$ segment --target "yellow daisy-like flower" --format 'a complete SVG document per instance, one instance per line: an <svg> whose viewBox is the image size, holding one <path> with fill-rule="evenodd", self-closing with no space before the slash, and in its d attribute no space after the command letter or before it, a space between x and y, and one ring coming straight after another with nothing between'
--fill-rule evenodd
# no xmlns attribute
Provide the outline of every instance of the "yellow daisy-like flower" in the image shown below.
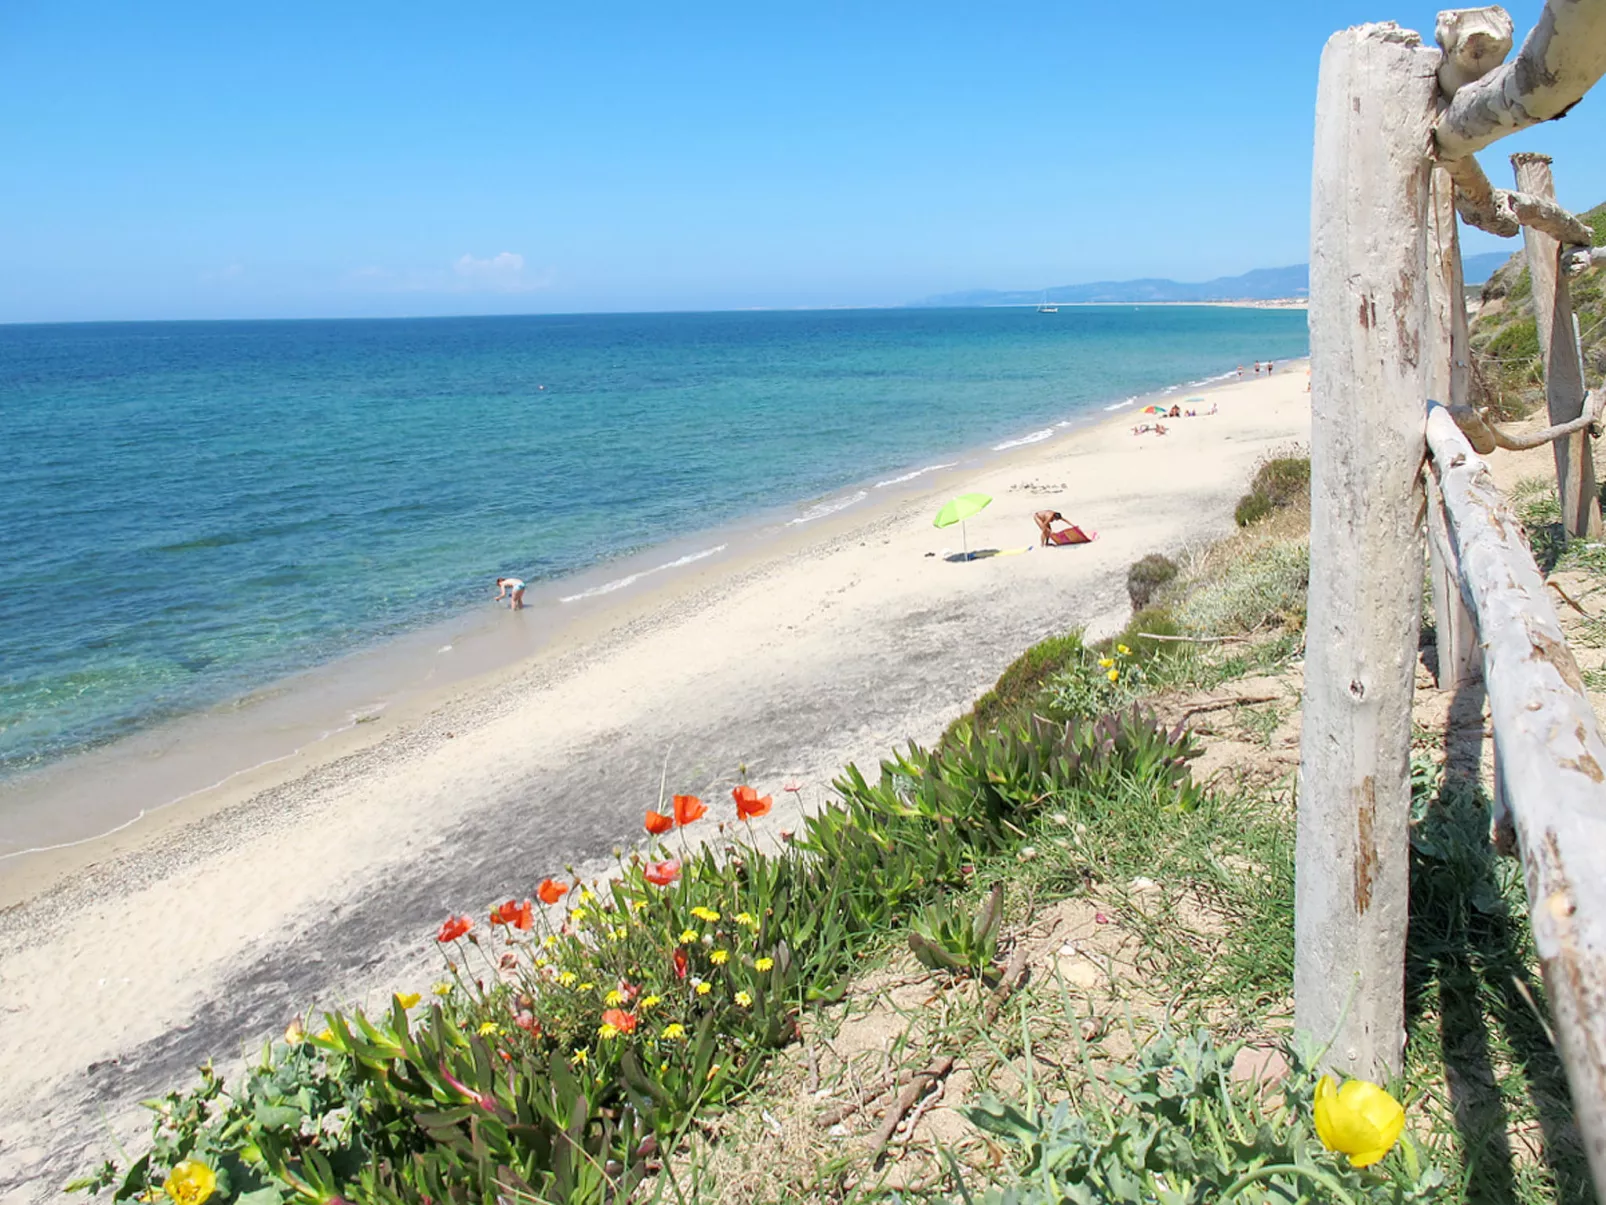
<svg viewBox="0 0 1606 1205"><path fill-rule="evenodd" d="M1382 1160L1397 1142L1403 1130L1405 1117L1403 1108L1386 1090L1371 1082L1357 1079L1347 1080L1340 1089L1331 1076L1323 1076L1318 1082L1314 1103L1314 1121L1319 1137L1329 1149L1347 1156L1353 1167L1367 1167Z"/></svg>
<svg viewBox="0 0 1606 1205"><path fill-rule="evenodd" d="M616 989L612 989L606 994L604 999L604 1003L609 1006L617 1006L623 1003L625 998L622 992Z"/></svg>
<svg viewBox="0 0 1606 1205"><path fill-rule="evenodd" d="M418 993L396 993L394 996L395 1001L405 1010L409 1010L418 1005L421 1000L421 995Z"/></svg>
<svg viewBox="0 0 1606 1205"><path fill-rule="evenodd" d="M334 1037L332 1029L325 1027L314 1036L320 1041L325 1042L331 1042Z"/></svg>
<svg viewBox="0 0 1606 1205"><path fill-rule="evenodd" d="M1117 652L1123 657L1131 655L1131 650L1123 644L1117 644Z"/></svg>
<svg viewBox="0 0 1606 1205"><path fill-rule="evenodd" d="M736 923L742 925L755 928L758 926L758 920L752 915L744 910L735 917Z"/></svg>
<svg viewBox="0 0 1606 1205"><path fill-rule="evenodd" d="M774 960L770 957L767 956L756 959L754 963L755 969L761 973L770 971L774 965Z"/></svg>
<svg viewBox="0 0 1606 1205"><path fill-rule="evenodd" d="M695 986L695 993L701 996L709 994L712 989L710 984L705 981L700 981Z"/></svg>
<svg viewBox="0 0 1606 1205"><path fill-rule="evenodd" d="M213 1195L216 1187L216 1176L213 1170L205 1164L195 1160L186 1159L175 1164L163 1184L163 1189L177 1205L200 1205Z"/></svg>
<svg viewBox="0 0 1606 1205"><path fill-rule="evenodd" d="M444 997L450 995L453 989L453 984L448 981L439 981L432 985L431 992L438 997Z"/></svg>
<svg viewBox="0 0 1606 1205"><path fill-rule="evenodd" d="M685 1027L679 1023L672 1023L663 1030L662 1037L667 1040L683 1040L686 1035Z"/></svg>
<svg viewBox="0 0 1606 1205"><path fill-rule="evenodd" d="M297 1046L306 1040L305 1028L298 1017L288 1025L284 1032L284 1041L291 1046Z"/></svg>
<svg viewBox="0 0 1606 1205"><path fill-rule="evenodd" d="M606 1040L618 1036L619 1030L611 1024L607 1023L603 1023L598 1030L598 1036Z"/></svg>
<svg viewBox="0 0 1606 1205"><path fill-rule="evenodd" d="M695 931L688 928L682 931L679 937L680 944L691 944L696 942L699 938L699 934Z"/></svg>
<svg viewBox="0 0 1606 1205"><path fill-rule="evenodd" d="M729 952L722 949L715 949L710 954L710 961L715 965L723 965L729 960Z"/></svg>
<svg viewBox="0 0 1606 1205"><path fill-rule="evenodd" d="M642 998L638 1005L638 1010L646 1010L655 1007L661 1003L661 997L657 995L649 995Z"/></svg>
<svg viewBox="0 0 1606 1205"><path fill-rule="evenodd" d="M582 904L588 904L594 902L597 898L595 894L588 889L583 889L580 894L579 899Z"/></svg>
<svg viewBox="0 0 1606 1205"><path fill-rule="evenodd" d="M533 960L533 964L536 969L542 969L549 965L549 960L544 957L538 957Z"/></svg>
<svg viewBox="0 0 1606 1205"><path fill-rule="evenodd" d="M589 991L595 988L594 982L590 981L586 981L580 983L576 989L580 991Z"/></svg>
<svg viewBox="0 0 1606 1205"><path fill-rule="evenodd" d="M1106 657L1098 659L1098 664L1100 668L1108 669L1115 664L1114 659Z"/></svg>
<svg viewBox="0 0 1606 1205"><path fill-rule="evenodd" d="M747 991L741 990L736 993L734 997L736 1003L743 1008L751 1006L752 1002L752 997Z"/></svg>
<svg viewBox="0 0 1606 1205"><path fill-rule="evenodd" d="M587 918L588 914L584 908L576 908L570 912L570 920L575 923L581 923Z"/></svg>
<svg viewBox="0 0 1606 1205"><path fill-rule="evenodd" d="M708 923L714 923L720 921L720 913L712 909L702 906L691 908L691 914L696 917Z"/></svg>
<svg viewBox="0 0 1606 1205"><path fill-rule="evenodd" d="M477 1029L478 1036L491 1036L501 1033L500 1027L495 1022L489 1021L485 1021L480 1024Z"/></svg>
<svg viewBox="0 0 1606 1205"><path fill-rule="evenodd" d="M1106 675L1109 681L1113 683L1118 681L1120 674L1118 670L1111 668Z"/></svg>
<svg viewBox="0 0 1606 1205"><path fill-rule="evenodd" d="M559 983L563 986L570 986L574 984L578 977L574 972L565 970L559 974L558 979Z"/></svg>
<svg viewBox="0 0 1606 1205"><path fill-rule="evenodd" d="M610 938L615 941L619 941L625 939L628 935L628 929L624 926L617 926L610 931Z"/></svg>
<svg viewBox="0 0 1606 1205"><path fill-rule="evenodd" d="M571 1064L579 1066L588 1062L588 1056L586 1050L582 1048L576 1050L570 1057Z"/></svg>
<svg viewBox="0 0 1606 1205"><path fill-rule="evenodd" d="M557 944L558 940L557 936L553 934L548 934L543 938L542 943L543 948L551 948Z"/></svg>
<svg viewBox="0 0 1606 1205"><path fill-rule="evenodd" d="M632 911L638 912L642 910L646 907L645 901L638 899L630 900L630 907Z"/></svg>

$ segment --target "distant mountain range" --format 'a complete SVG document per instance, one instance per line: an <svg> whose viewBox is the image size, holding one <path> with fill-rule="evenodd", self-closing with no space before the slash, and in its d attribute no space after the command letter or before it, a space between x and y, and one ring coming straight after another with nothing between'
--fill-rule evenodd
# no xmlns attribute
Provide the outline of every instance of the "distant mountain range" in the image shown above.
<svg viewBox="0 0 1606 1205"><path fill-rule="evenodd" d="M971 290L933 296L910 304L919 307L966 307L1034 305L1047 301L1058 304L1093 304L1272 300L1308 297L1309 273L1308 263L1279 268L1257 269L1234 277L1223 277L1199 283L1189 283L1157 278L1064 285L1042 290ZM1480 284L1509 257L1507 252L1490 252L1464 258L1466 283Z"/></svg>

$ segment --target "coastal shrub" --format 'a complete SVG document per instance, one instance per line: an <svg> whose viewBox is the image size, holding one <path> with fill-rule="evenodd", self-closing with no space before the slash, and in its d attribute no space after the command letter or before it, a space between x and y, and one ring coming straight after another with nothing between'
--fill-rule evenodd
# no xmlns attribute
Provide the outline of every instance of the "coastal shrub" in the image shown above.
<svg viewBox="0 0 1606 1205"><path fill-rule="evenodd" d="M447 969L426 1008L418 995L396 996L386 1012L331 1011L317 1023L296 1021L233 1091L208 1069L200 1087L155 1101L155 1143L126 1169L110 1162L74 1187L143 1201L164 1190L178 1200L238 1200L248 1205L330 1202L562 1200L580 1205L625 1199L681 1139L687 1126L745 1091L771 1051L795 1040L802 1010L840 998L861 953L891 927L942 924L919 909L966 882L978 860L1025 844L1047 809L1093 821L1116 795L1174 813L1189 812L1201 798L1186 764L1199 750L1190 737L1136 709L1060 724L1042 718L984 733L968 728L935 752L914 746L882 763L877 781L850 765L834 785L841 802L805 818L801 832L773 855L739 842L719 849L658 846L621 862L617 877L594 889L545 879L537 893L556 915L512 899L492 910L488 931L469 917L449 917L437 935ZM707 813L699 799L677 795L671 813L648 812L645 827L659 837ZM743 785L733 792L738 818L763 815L772 802ZM980 970L997 928L983 924L964 953Z"/></svg>
<svg viewBox="0 0 1606 1205"><path fill-rule="evenodd" d="M1134 612L1143 610L1163 586L1177 577L1178 569L1173 561L1161 554L1152 552L1130 566L1127 575L1127 589Z"/></svg>
<svg viewBox="0 0 1606 1205"><path fill-rule="evenodd" d="M954 721L945 732L941 743L946 745L961 727L986 731L1007 722L1020 720L1027 716L1048 682L1066 666L1080 658L1084 651L1082 629L1076 629L1062 635L1050 637L1031 646L1005 669L994 686L977 699L970 712Z"/></svg>
<svg viewBox="0 0 1606 1205"><path fill-rule="evenodd" d="M1271 629L1301 630L1304 624L1309 576L1309 543L1303 539L1273 541L1243 552L1211 578L1201 581L1174 613L1186 630L1220 636L1254 633Z"/></svg>
<svg viewBox="0 0 1606 1205"><path fill-rule="evenodd" d="M1243 1043L1220 1046L1206 1030L1180 1039L1166 1033L1147 1044L1127 1066L1113 1067L1100 1085L1089 1072L1096 1105L1074 1114L1068 1101L1049 1107L1029 1083L1025 1100L1010 1103L990 1094L962 1111L969 1121L1015 1157L1013 1174L982 1192L963 1191L962 1200L997 1205L1060 1205L1064 1202L1246 1202L1263 1200L1386 1203L1448 1201L1459 1199L1440 1168L1424 1166L1411 1137L1402 1132L1402 1108L1374 1085L1365 1085L1369 1119L1392 1111L1397 1121L1373 1138L1373 1125L1334 1126L1354 1097L1329 1094L1316 1069L1318 1050L1285 1045L1280 1052L1289 1070L1269 1093L1263 1083L1235 1081L1230 1071ZM956 1177L964 1178L957 1163L950 1163Z"/></svg>
<svg viewBox="0 0 1606 1205"><path fill-rule="evenodd" d="M1252 480L1249 492L1241 498L1235 510L1235 520L1240 527L1248 526L1279 510L1302 504L1308 506L1310 494L1310 463L1308 457L1278 457L1262 463Z"/></svg>

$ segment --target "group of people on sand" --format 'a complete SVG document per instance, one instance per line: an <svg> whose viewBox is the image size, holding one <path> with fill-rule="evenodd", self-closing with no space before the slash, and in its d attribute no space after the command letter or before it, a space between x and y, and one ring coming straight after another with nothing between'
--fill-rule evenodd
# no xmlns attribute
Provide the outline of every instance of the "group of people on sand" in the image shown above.
<svg viewBox="0 0 1606 1205"><path fill-rule="evenodd" d="M1166 435L1168 430L1164 424L1159 421L1153 424L1141 423L1134 427L1132 433L1138 435L1151 432L1158 435ZM1200 412L1196 409L1190 408L1184 411L1179 404L1174 404L1161 418L1174 419L1199 416ZM1217 413L1219 408L1218 404L1213 403L1206 415L1213 415Z"/></svg>
<svg viewBox="0 0 1606 1205"><path fill-rule="evenodd" d="M1267 376L1273 375L1274 367L1273 362L1269 360L1265 362L1256 361L1253 365L1253 370L1256 376L1260 376L1262 369ZM1237 368L1237 374L1240 379L1244 376L1244 368L1240 364Z"/></svg>

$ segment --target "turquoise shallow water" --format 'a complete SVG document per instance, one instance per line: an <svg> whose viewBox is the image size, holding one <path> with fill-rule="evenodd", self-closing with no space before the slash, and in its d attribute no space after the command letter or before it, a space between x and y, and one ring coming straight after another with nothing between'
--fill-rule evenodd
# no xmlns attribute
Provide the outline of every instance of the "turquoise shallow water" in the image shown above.
<svg viewBox="0 0 1606 1205"><path fill-rule="evenodd" d="M1107 307L1040 315L1029 309L869 311L0 327L0 751L0 776L10 776L484 602L495 575L557 579L629 552L779 506L805 517L814 501L851 484L893 477L970 448L1011 442L1141 393L1202 380L1252 360L1303 356L1308 342L1303 311Z"/></svg>

